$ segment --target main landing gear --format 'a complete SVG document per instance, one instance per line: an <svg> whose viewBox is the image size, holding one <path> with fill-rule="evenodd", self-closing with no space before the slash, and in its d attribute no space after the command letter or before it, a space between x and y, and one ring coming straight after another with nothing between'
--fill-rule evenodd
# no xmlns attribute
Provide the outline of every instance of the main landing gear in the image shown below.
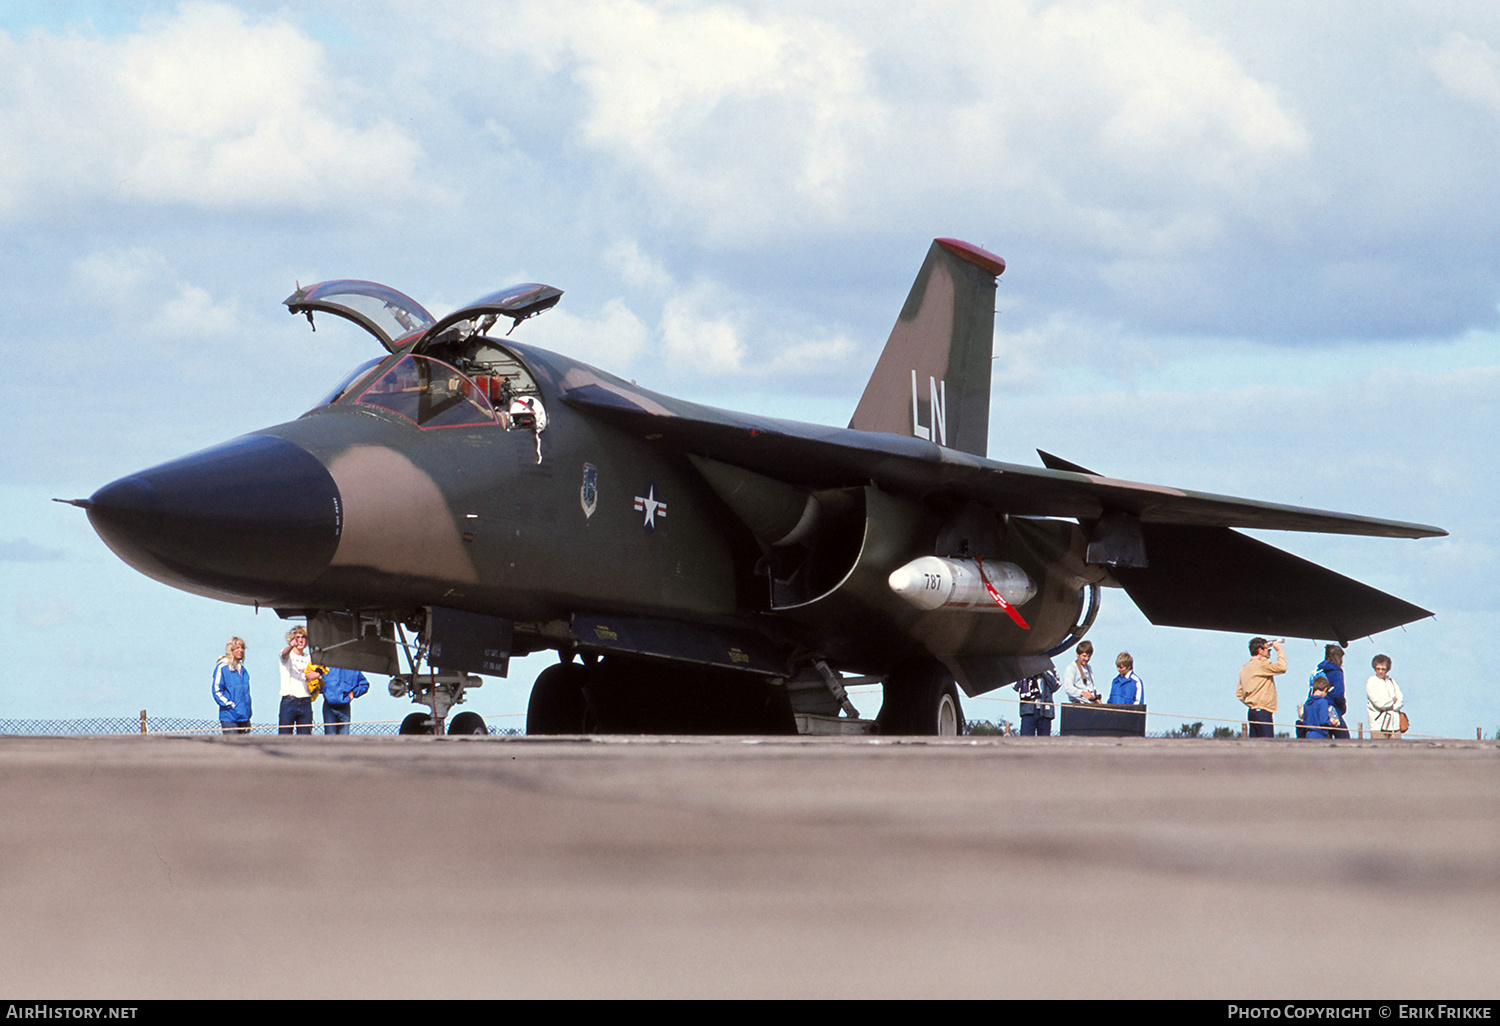
<svg viewBox="0 0 1500 1026"><path fill-rule="evenodd" d="M552 665L538 675L531 691L527 712L526 731L529 735L587 734L591 726L588 705L583 688L589 674L586 666L569 662Z"/></svg>
<svg viewBox="0 0 1500 1026"><path fill-rule="evenodd" d="M885 681L883 705L876 719L882 735L945 736L960 736L964 731L964 721L958 688L953 678L943 666L935 662L913 662L898 667Z"/></svg>
<svg viewBox="0 0 1500 1026"><path fill-rule="evenodd" d="M582 664L569 660L544 669L533 685L527 713L527 734L534 735L597 733L620 734L796 734L797 727L786 689L772 678L740 671L648 658L586 655Z"/></svg>
<svg viewBox="0 0 1500 1026"><path fill-rule="evenodd" d="M806 733L835 734L869 733L872 726L884 735L954 737L964 734L964 719L958 686L946 669L934 660L916 661L897 667L884 681L884 703L874 724L846 714L855 712L841 684L850 682L822 664L786 680L773 680L748 674L641 659L587 657L583 663L565 661L546 668L535 680L528 705L527 735L562 735L595 733L784 734Z"/></svg>

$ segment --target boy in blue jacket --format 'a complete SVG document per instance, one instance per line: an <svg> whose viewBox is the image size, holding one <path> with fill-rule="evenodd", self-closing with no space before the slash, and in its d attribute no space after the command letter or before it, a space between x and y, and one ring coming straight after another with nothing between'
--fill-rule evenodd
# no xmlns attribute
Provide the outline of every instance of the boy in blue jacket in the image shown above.
<svg viewBox="0 0 1500 1026"><path fill-rule="evenodd" d="M1304 705L1303 720L1307 739L1348 738L1348 731L1337 709L1329 697L1330 684L1324 674L1318 673L1312 679L1312 698Z"/></svg>
<svg viewBox="0 0 1500 1026"><path fill-rule="evenodd" d="M1133 657L1127 652L1121 652L1117 658L1116 665L1119 673L1112 681L1108 704L1115 705L1144 705L1144 687L1143 682L1133 669Z"/></svg>

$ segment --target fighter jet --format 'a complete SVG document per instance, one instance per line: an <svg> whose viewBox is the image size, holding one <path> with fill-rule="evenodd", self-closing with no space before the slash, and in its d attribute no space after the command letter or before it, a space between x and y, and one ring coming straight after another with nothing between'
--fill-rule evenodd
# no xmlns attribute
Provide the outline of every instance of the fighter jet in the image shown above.
<svg viewBox="0 0 1500 1026"><path fill-rule="evenodd" d="M941 237L933 242L848 427L835 428L716 409L659 394L575 360L513 339L517 325L557 304L562 291L543 284L515 285L437 319L407 295L374 282L339 280L299 288L283 302L293 314L340 316L365 328L382 347L301 417L114 481L79 504L109 548L142 573L189 592L306 618L316 662L392 675L391 690L429 708L404 723L403 732L483 732L474 713L446 716L485 675L505 675L511 657L550 649L559 659L536 678L528 708L527 733L710 732L953 734L963 730L962 701L1043 671L1088 632L1105 588L1122 588L1154 624L1346 641L1431 615L1428 611L1236 532L1248 528L1416 538L1446 534L1435 527L1115 480L1042 452L1042 468L987 460L995 295L1004 260L969 243ZM874 722L859 719L846 687L878 680L884 701Z"/></svg>

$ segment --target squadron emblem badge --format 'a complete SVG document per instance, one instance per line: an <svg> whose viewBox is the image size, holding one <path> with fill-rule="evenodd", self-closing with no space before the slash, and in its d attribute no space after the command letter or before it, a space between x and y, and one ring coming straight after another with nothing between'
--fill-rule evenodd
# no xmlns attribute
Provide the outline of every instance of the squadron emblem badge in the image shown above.
<svg viewBox="0 0 1500 1026"><path fill-rule="evenodd" d="M597 480L598 472L596 467L588 462L583 464L582 482L580 490L580 504L586 518L591 518L597 507L598 494L597 489Z"/></svg>

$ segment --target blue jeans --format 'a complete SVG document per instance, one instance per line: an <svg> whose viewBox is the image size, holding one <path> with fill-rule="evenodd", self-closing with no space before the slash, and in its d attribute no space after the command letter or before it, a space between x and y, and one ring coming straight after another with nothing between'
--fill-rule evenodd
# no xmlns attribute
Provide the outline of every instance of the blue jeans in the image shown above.
<svg viewBox="0 0 1500 1026"><path fill-rule="evenodd" d="M1249 727L1249 738L1274 738L1273 714L1267 710L1249 709L1247 715Z"/></svg>
<svg viewBox="0 0 1500 1026"><path fill-rule="evenodd" d="M312 721L312 699L281 696L278 721L279 726L278 735L290 735L294 733L293 726L297 735L310 735Z"/></svg>
<svg viewBox="0 0 1500 1026"><path fill-rule="evenodd" d="M351 703L334 704L325 700L322 711L325 735L338 734L346 734L350 732L349 724L352 718Z"/></svg>
<svg viewBox="0 0 1500 1026"><path fill-rule="evenodd" d="M1021 722L1020 731L1020 736L1051 736L1052 717L1045 717L1036 712L1024 711L1024 705L1020 718Z"/></svg>

